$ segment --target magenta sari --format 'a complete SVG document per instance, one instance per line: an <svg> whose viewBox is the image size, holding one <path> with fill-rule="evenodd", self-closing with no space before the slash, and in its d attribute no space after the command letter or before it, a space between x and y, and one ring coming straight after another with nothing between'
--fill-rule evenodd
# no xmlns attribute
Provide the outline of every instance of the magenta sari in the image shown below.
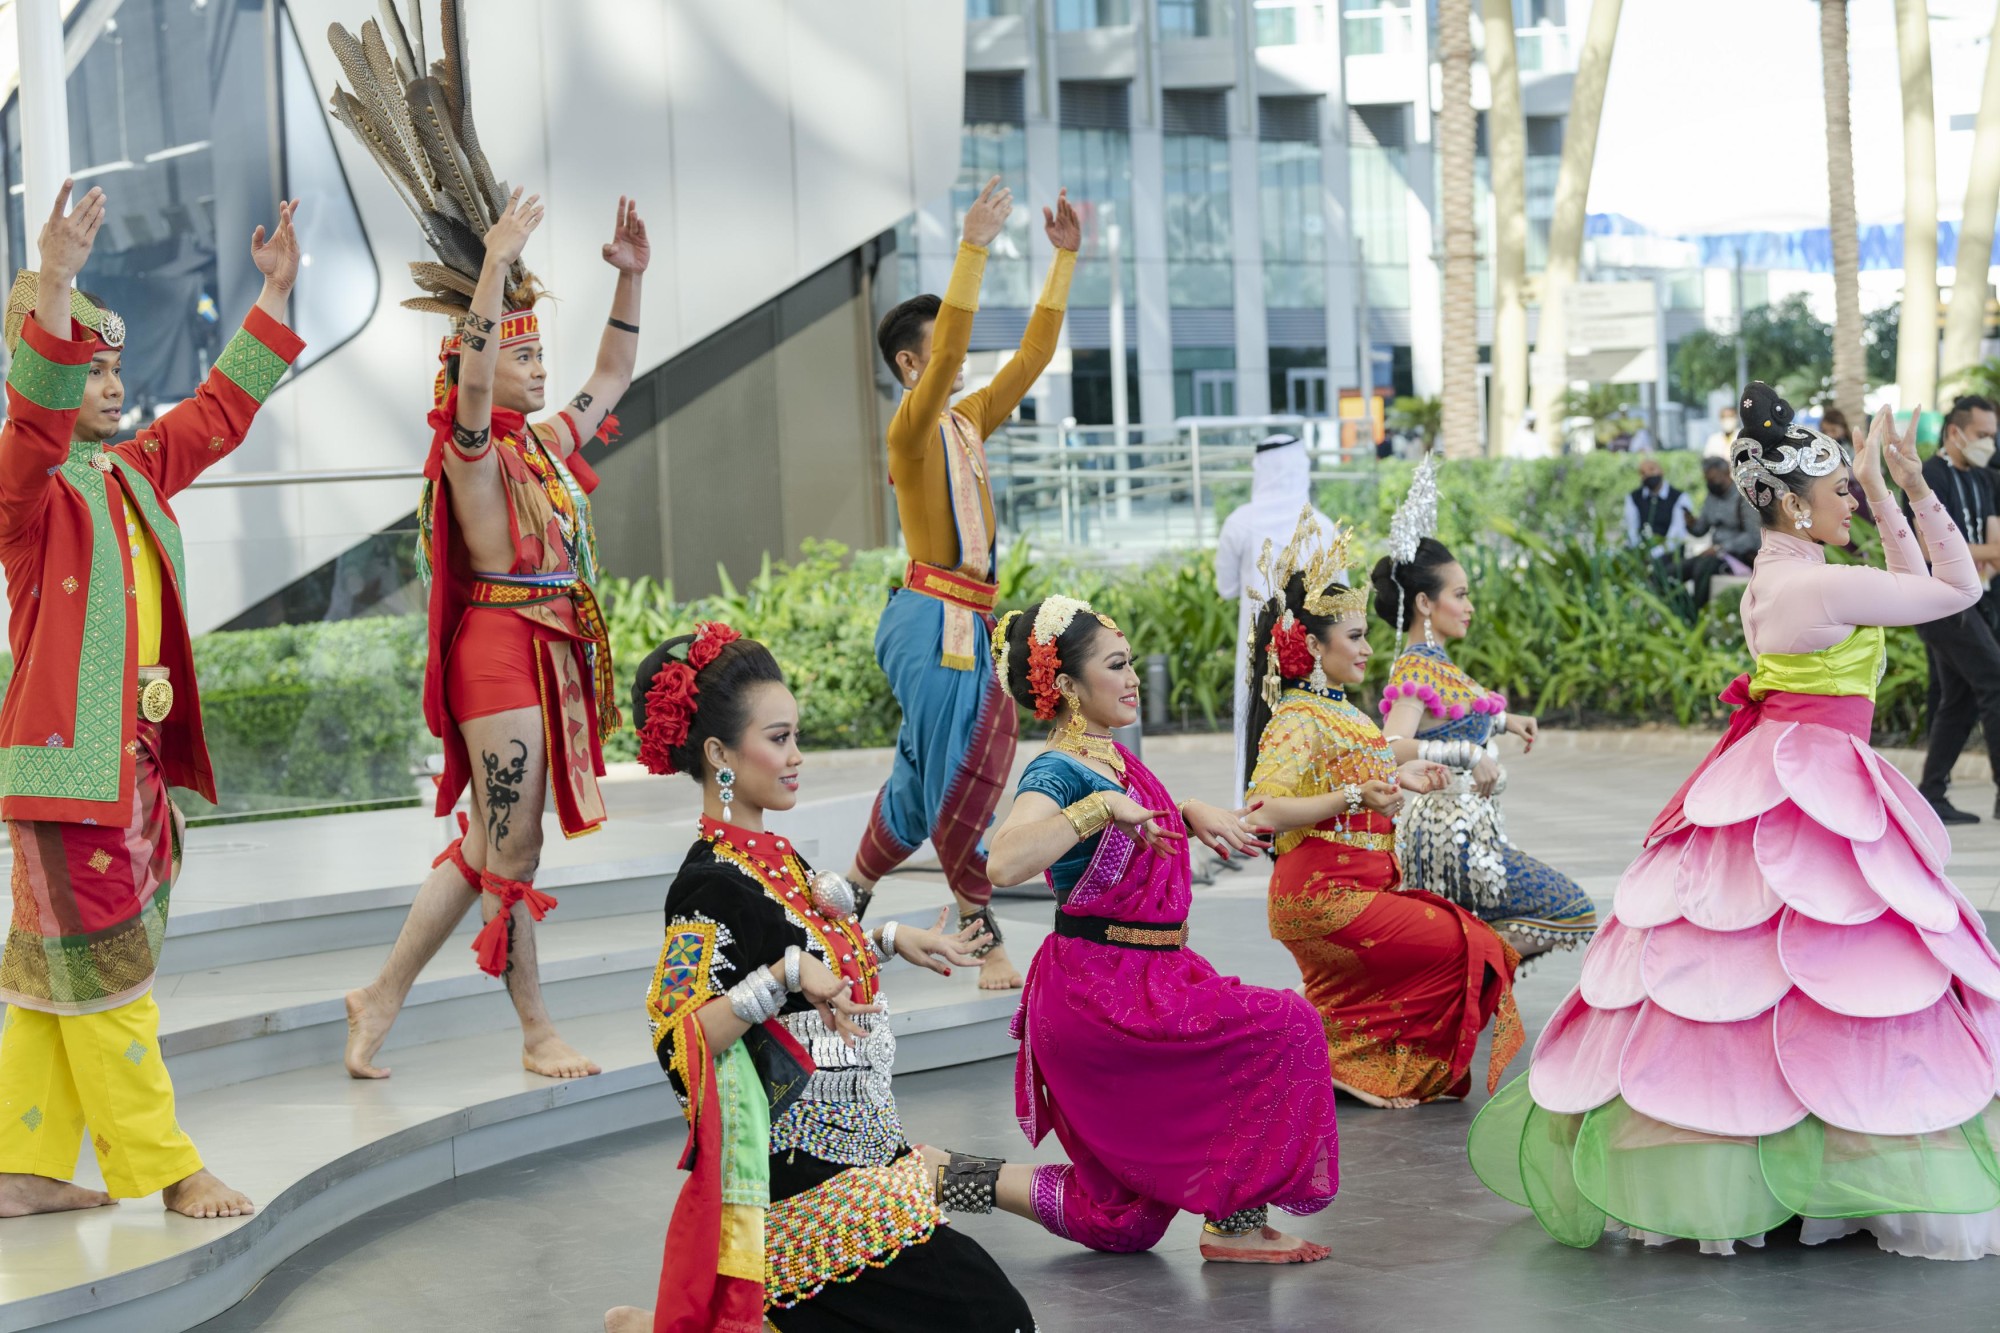
<svg viewBox="0 0 2000 1333"><path fill-rule="evenodd" d="M1032 1195L1038 1217L1050 1231L1098 1250L1133 1251L1150 1248L1183 1209L1215 1219L1265 1203L1295 1214L1313 1214L1331 1201L1338 1186L1335 1104L1320 1015L1297 993L1251 986L1224 975L1188 947L1153 950L1051 934L1030 965L1012 1033L1020 1042L1016 1072L1017 1115L1032 1144L1054 1131L1071 1164L1037 1168ZM1189 853L1162 858L1112 827L1101 833L1087 870L1059 903L1059 914L1171 928L1186 921L1191 898ZM1175 801L1139 761L1123 750L1128 795L1148 808L1172 810ZM1169 815L1166 827L1183 832L1179 818Z"/></svg>

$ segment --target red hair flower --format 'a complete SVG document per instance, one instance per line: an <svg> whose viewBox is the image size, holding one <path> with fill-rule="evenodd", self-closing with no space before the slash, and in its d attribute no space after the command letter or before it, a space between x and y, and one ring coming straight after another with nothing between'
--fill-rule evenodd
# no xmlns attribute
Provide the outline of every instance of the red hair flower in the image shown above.
<svg viewBox="0 0 2000 1333"><path fill-rule="evenodd" d="M1281 677L1285 679L1304 680L1311 676L1315 659L1310 649L1306 630L1300 622L1288 616L1271 634L1270 650L1276 659Z"/></svg>
<svg viewBox="0 0 2000 1333"><path fill-rule="evenodd" d="M741 634L723 622L700 622L696 628L694 639L688 650L687 660L696 673L705 669L719 657L723 648L741 638Z"/></svg>
<svg viewBox="0 0 2000 1333"><path fill-rule="evenodd" d="M671 753L685 742L690 732L698 693L694 670L685 662L667 661L657 672L647 692L645 724L641 730L639 760L649 772L660 775L678 772Z"/></svg>
<svg viewBox="0 0 2000 1333"><path fill-rule="evenodd" d="M1033 694L1034 716L1041 721L1053 720L1062 702L1056 679L1061 666L1055 638L1036 639L1030 636L1028 680Z"/></svg>

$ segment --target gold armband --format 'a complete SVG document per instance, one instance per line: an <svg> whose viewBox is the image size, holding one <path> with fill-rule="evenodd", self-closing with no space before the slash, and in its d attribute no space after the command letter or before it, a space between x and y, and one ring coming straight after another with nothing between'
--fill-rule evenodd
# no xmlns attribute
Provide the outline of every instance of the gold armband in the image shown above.
<svg viewBox="0 0 2000 1333"><path fill-rule="evenodd" d="M1064 808L1062 813L1071 825L1079 840L1085 840L1099 833L1112 822L1105 796L1102 792L1089 795Z"/></svg>
<svg viewBox="0 0 2000 1333"><path fill-rule="evenodd" d="M1077 255L1075 251L1059 249L1055 251L1038 304L1057 311L1066 311L1067 299Z"/></svg>
<svg viewBox="0 0 2000 1333"><path fill-rule="evenodd" d="M988 253L986 248L962 241L959 248L942 302L966 310L977 311L984 268Z"/></svg>

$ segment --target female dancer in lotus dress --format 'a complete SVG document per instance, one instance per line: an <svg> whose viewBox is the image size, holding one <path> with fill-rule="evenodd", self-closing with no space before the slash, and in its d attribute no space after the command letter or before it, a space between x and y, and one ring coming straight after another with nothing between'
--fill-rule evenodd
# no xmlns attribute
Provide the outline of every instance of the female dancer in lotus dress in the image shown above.
<svg viewBox="0 0 2000 1333"><path fill-rule="evenodd" d="M1587 1247L1611 1224L1639 1239L1691 1238L1723 1253L1799 1215L1808 1245L1866 1228L1882 1248L1907 1255L1969 1259L2000 1251L2000 1170L1994 1159L1996 1053L2000 1053L2000 961L1974 910L1942 873L1950 851L1945 831L1911 783L1867 746L1887 627L1929 621L1972 605L1981 589L1966 543L1921 476L1912 427L1899 441L1883 413L1851 469L1836 442L1792 423L1790 407L1767 385L1751 384L1742 398L1744 427L1732 458L1736 485L1764 517L1764 545L1741 611L1755 666L1722 696L1737 708L1727 733L1658 818L1614 895L1613 916L1586 952L1580 987L1561 1003L1537 1044L1528 1071L1484 1108L1471 1133L1471 1161L1488 1188L1530 1208L1558 1241ZM1847 543L1857 480L1881 525L1888 570L1826 565L1823 548ZM1908 495L1932 571L1882 479L1883 463Z"/></svg>
<svg viewBox="0 0 2000 1333"><path fill-rule="evenodd" d="M1328 1248L1267 1226L1267 1205L1303 1216L1327 1206L1337 1189L1334 1091L1318 1014L1296 993L1255 987L1222 975L1186 945L1191 889L1188 833L1223 856L1254 853L1264 845L1246 815L1193 800L1178 802L1109 732L1138 718L1132 649L1114 624L1074 598L1051 597L996 628L995 668L1011 696L1046 721L1066 712L1046 751L1027 766L1009 817L991 840L988 869L996 884L1012 885L1045 873L1056 895L1055 929L1032 960L1015 1020L1017 1114L1032 1143L1053 1129L1070 1157L1069 1164L1032 1167L954 1161L944 1182L947 1207L969 1192L975 1207L1001 1206L1095 1250L1149 1250L1181 1210L1205 1215L1200 1255L1210 1261L1292 1263L1325 1259Z"/></svg>

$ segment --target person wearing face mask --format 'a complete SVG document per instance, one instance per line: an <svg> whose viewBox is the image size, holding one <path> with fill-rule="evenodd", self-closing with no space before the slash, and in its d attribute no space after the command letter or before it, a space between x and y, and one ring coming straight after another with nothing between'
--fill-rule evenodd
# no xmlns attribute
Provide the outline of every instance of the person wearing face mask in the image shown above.
<svg viewBox="0 0 2000 1333"><path fill-rule="evenodd" d="M1656 457L1649 454L1640 456L1637 466L1641 483L1627 497L1624 509L1624 528L1628 546L1645 548L1652 559L1659 560L1675 557L1688 536L1693 510L1689 497L1666 481Z"/></svg>
<svg viewBox="0 0 2000 1333"><path fill-rule="evenodd" d="M1710 435L1704 445L1703 457L1729 459L1734 442L1740 430L1740 422L1737 410L1732 406L1723 408L1719 414L1719 429Z"/></svg>
<svg viewBox="0 0 2000 1333"><path fill-rule="evenodd" d="M2000 643L1982 606L1977 605L1916 627L1927 649L1936 689L1920 791L1944 823L1975 824L1979 816L1953 806L1946 798L1952 770L1977 722L1983 729L1996 783L2000 785ZM1995 453L1996 414L1994 402L1974 394L1957 398L1946 417L1939 449L1922 465L1925 480L1944 505L1971 552L1983 590L2000 563L2000 517L1996 517L1996 486L1988 466ZM1993 599L1992 591L1983 591L1983 601Z"/></svg>
<svg viewBox="0 0 2000 1333"><path fill-rule="evenodd" d="M1733 485L1728 460L1708 457L1703 463L1703 479L1707 493L1699 516L1688 525L1691 535L1711 537L1709 549L1682 562L1681 579L1691 584L1694 604L1698 608L1708 604L1712 581L1718 573L1747 576L1761 545L1762 526L1754 509Z"/></svg>

